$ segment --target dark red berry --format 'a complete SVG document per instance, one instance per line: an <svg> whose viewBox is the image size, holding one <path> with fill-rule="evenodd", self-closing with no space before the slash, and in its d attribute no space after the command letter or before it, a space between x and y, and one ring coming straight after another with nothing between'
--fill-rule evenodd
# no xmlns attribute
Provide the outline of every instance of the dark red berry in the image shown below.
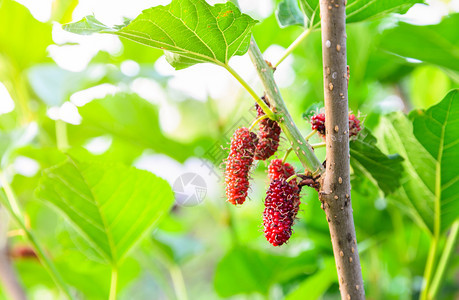
<svg viewBox="0 0 459 300"><path fill-rule="evenodd" d="M270 184L265 201L265 208L263 214L264 235L268 241L274 246L279 246L285 243L290 237L292 233L292 226L298 212L300 203L299 190L298 186L287 183L285 180L273 180Z"/></svg>
<svg viewBox="0 0 459 300"><path fill-rule="evenodd" d="M268 167L268 176L271 181L274 180L284 179L285 180L289 178L291 176L295 174L295 171L293 167L288 163L284 163L283 164L282 159L273 159Z"/></svg>
<svg viewBox="0 0 459 300"><path fill-rule="evenodd" d="M249 173L253 160L255 150L257 143L257 137L255 133L251 132L243 126L235 131L231 139L231 143L230 152L226 161L225 180L227 201L235 205L243 203L246 199L249 186Z"/></svg>
<svg viewBox="0 0 459 300"><path fill-rule="evenodd" d="M323 113L319 113L321 114L317 114L311 117L312 130L317 130L318 133L322 135L325 135L325 114Z"/></svg>
<svg viewBox="0 0 459 300"><path fill-rule="evenodd" d="M259 139L255 153L255 160L265 160L272 156L278 149L280 137L281 129L276 121L267 118L260 121L259 126L259 130L258 137ZM265 115L261 107L256 103L257 117Z"/></svg>
<svg viewBox="0 0 459 300"><path fill-rule="evenodd" d="M324 113L320 113L311 117L312 130L313 129L318 131L320 135L325 136L325 115ZM360 121L354 114L350 114L349 117L349 137L356 136L359 132L361 129L360 125Z"/></svg>
<svg viewBox="0 0 459 300"><path fill-rule="evenodd" d="M13 259L38 259L38 257L34 249L29 246L25 245L18 245L13 247L13 248L9 250L9 256Z"/></svg>
<svg viewBox="0 0 459 300"><path fill-rule="evenodd" d="M360 121L354 114L350 114L349 117L349 137L354 136L355 136L359 133L361 129L360 125Z"/></svg>

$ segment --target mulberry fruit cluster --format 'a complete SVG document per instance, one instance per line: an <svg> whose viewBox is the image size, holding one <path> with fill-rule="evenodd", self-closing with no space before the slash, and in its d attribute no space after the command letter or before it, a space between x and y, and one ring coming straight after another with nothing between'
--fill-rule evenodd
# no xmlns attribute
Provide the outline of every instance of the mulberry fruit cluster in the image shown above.
<svg viewBox="0 0 459 300"><path fill-rule="evenodd" d="M311 120L312 130L317 130L318 133L322 135L325 135L325 114L323 113L319 113L321 114L317 114L311 117Z"/></svg>
<svg viewBox="0 0 459 300"><path fill-rule="evenodd" d="M253 160L258 139L255 133L250 132L248 128L242 127L235 131L231 139L231 143L230 152L226 162L225 178L226 190L226 195L229 202L235 205L244 203L247 196L249 185L249 173Z"/></svg>
<svg viewBox="0 0 459 300"><path fill-rule="evenodd" d="M360 125L360 121L355 115L351 114L349 116L349 137L354 136L355 136L359 133L361 129Z"/></svg>
<svg viewBox="0 0 459 300"><path fill-rule="evenodd" d="M283 179L286 180L290 177L295 174L295 171L293 167L289 163L285 163L280 159L273 159L268 167L268 176L271 181L275 180L279 180Z"/></svg>
<svg viewBox="0 0 459 300"><path fill-rule="evenodd" d="M265 160L269 158L277 151L279 144L281 129L276 121L267 118L260 121L259 125L258 142L255 153L255 160ZM256 104L257 113L257 117L261 117L265 114L260 106Z"/></svg>
<svg viewBox="0 0 459 300"><path fill-rule="evenodd" d="M317 131L320 135L325 136L326 132L325 123L325 115L324 113L320 113L311 117L311 126L313 130L317 130ZM356 136L360 131L361 130L360 121L354 114L350 114L349 117L349 137Z"/></svg>
<svg viewBox="0 0 459 300"><path fill-rule="evenodd" d="M297 185L290 184L284 179L276 179L271 182L266 195L265 204L263 215L264 234L267 240L274 246L279 246L285 243L290 237L292 233L292 226L299 210L300 198L299 196L300 190Z"/></svg>

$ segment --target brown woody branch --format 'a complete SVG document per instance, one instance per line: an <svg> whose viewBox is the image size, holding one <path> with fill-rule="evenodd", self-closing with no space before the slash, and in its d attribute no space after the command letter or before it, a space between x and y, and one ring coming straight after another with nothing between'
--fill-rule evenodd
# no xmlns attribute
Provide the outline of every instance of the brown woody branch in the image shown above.
<svg viewBox="0 0 459 300"><path fill-rule="evenodd" d="M348 79L346 53L346 19L345 10L346 0L320 0L323 58L324 92L326 123L326 152L327 160L325 173L322 177L321 188L319 195L329 226L342 299L351 300L365 298L360 262L357 246L351 203L349 144L348 98L347 83Z"/></svg>

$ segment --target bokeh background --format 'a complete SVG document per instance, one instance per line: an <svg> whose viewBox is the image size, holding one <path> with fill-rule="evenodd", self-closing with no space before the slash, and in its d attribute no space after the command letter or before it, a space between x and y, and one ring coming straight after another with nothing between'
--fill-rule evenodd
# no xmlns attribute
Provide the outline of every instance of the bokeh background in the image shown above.
<svg viewBox="0 0 459 300"><path fill-rule="evenodd" d="M227 152L227 142L236 126L248 126L254 117L253 99L224 69L208 64L200 64L177 72L166 62L163 52L109 35L78 36L64 31L61 25L91 14L107 25L121 24L124 17L133 18L148 7L167 4L171 1L57 0L2 0L0 5L0 148L7 148L14 143L16 150L2 165L27 216L28 223L43 243L67 281L89 299L106 299L110 278L109 267L82 253L66 222L51 208L35 198L34 194L42 169L52 164L52 157L43 154L43 149L63 143L84 148L101 160L113 160L153 172L173 185L180 176L186 173L198 174L204 180L205 197L193 205L175 205L167 216L127 259L120 270L120 299L215 299L229 297L233 299L339 299L339 293L328 227L316 193L311 190L303 191L301 211L290 243L275 249L262 236L263 199L267 184L265 163L259 162L253 171L250 198L243 207L230 207L225 201L221 164ZM449 44L434 34L418 40L399 38L412 34L399 26L401 21L420 26L439 24L445 16L451 15L456 22L442 26L444 34L458 38L458 23L459 0L430 0L425 4L416 4L403 15L395 14L347 26L348 63L350 67L349 97L350 109L363 120L364 127L377 131L380 116L395 111L409 112L413 109L425 109L440 101L449 90L459 86L458 44ZM419 295L429 243L429 235L391 201L367 178L354 178L352 196L359 247L368 299L416 299ZM275 77L291 113L304 135L311 131L303 115L314 104L323 102L322 69L320 31L315 31L276 70ZM254 36L267 60L276 61L303 29L297 25L280 29L275 16L276 2L271 0L240 0L241 11L261 21L254 29ZM58 294L52 281L35 259L15 258L14 265L31 299L58 299ZM231 59L230 65L262 95L262 89L248 55ZM439 299L458 299L458 259L454 256ZM12 228L8 231L10 248L28 245L26 240ZM410 57L411 49L438 46L428 58ZM288 144L283 138L278 158L284 154ZM301 171L301 165L292 155L288 160ZM63 132L68 136L63 141L55 138ZM7 298L0 287L0 298ZM187 186L187 192L193 192L193 186Z"/></svg>

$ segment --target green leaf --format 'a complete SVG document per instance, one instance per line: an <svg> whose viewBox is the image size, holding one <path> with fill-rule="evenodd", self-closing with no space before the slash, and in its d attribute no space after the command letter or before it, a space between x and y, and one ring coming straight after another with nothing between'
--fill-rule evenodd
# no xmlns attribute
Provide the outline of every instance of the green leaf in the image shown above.
<svg viewBox="0 0 459 300"><path fill-rule="evenodd" d="M420 226L426 228L428 231L433 232L433 224L435 181L435 160L418 141L413 133L413 128L411 123L403 113L399 112L381 118L380 122L377 129L378 143L380 147L386 153L397 153L405 159L402 163L404 171L401 180L401 188L389 196L389 199L399 206L403 210Z"/></svg>
<svg viewBox="0 0 459 300"><path fill-rule="evenodd" d="M98 79L90 75L94 74L97 67L88 67L84 72L72 72L60 68L54 64L37 64L27 70L29 82L35 93L49 106L59 106L64 102L69 100L70 95L78 91L91 86L94 85L94 81Z"/></svg>
<svg viewBox="0 0 459 300"><path fill-rule="evenodd" d="M309 123L310 118L315 115L321 112L321 110L322 112L324 107L323 102L316 102L318 103L314 103L309 106L302 115L303 119L307 120Z"/></svg>
<svg viewBox="0 0 459 300"><path fill-rule="evenodd" d="M159 122L159 115L158 108L135 94L128 94L119 93L100 99L94 100L79 109L82 119L81 125L69 127L69 134L80 132L82 128L92 132L94 137L103 135L110 134L118 140L128 143L129 148L136 147L140 149L150 148L156 152L166 154L180 162L184 162L188 157L194 153L194 145L185 143L178 142L163 135ZM204 140L200 140L200 146L205 145Z"/></svg>
<svg viewBox="0 0 459 300"><path fill-rule="evenodd" d="M72 18L72 14L78 4L79 0L58 0L53 3L52 11L52 15L51 19L60 23L65 23L70 22Z"/></svg>
<svg viewBox="0 0 459 300"><path fill-rule="evenodd" d="M336 270L334 259L330 258L325 260L323 269L322 269L310 276L299 285L294 291L287 295L286 300L307 299L311 300L318 299L324 294L333 283L337 281Z"/></svg>
<svg viewBox="0 0 459 300"><path fill-rule="evenodd" d="M346 7L346 22L349 23L358 22L383 16L392 13L398 13L402 14L407 12L410 7L417 3L424 3L424 0L410 0L406 1L402 0L386 0L382 1L374 0L348 0ZM313 24L316 26L320 26L319 8L319 0L300 0L301 7L306 16L310 20L315 15ZM335 5L341 5L335 2L331 8L333 9Z"/></svg>
<svg viewBox="0 0 459 300"><path fill-rule="evenodd" d="M382 1L374 0L352 0L347 3L346 9L346 22L349 23L362 21L373 18L384 16L390 13L398 13L403 14L407 12L410 7L417 3L424 3L424 0L386 0Z"/></svg>
<svg viewBox="0 0 459 300"><path fill-rule="evenodd" d="M367 128L362 130L357 139L351 141L350 143L351 165L356 175L364 176L373 180L386 195L390 194L400 186L400 180L403 169L402 164L403 158L398 155L385 155L376 145L376 139Z"/></svg>
<svg viewBox="0 0 459 300"><path fill-rule="evenodd" d="M172 60L173 66L178 69L197 63L210 62L223 66L228 64L229 59L235 55L242 55L247 52L252 28L257 21L253 20L250 16L241 13L237 7L231 2L211 6L203 0L175 0L167 6L157 6L146 10L126 26L119 26L115 28L110 28L99 22L94 17L89 16L78 22L64 25L64 29L71 32L81 34L89 34L98 32L115 34L148 46L169 51L184 58L185 64L176 58Z"/></svg>
<svg viewBox="0 0 459 300"><path fill-rule="evenodd" d="M0 168L5 168L10 161L11 157L16 149L20 148L29 143L35 138L36 134L36 127L33 123L28 125L8 131L0 131Z"/></svg>
<svg viewBox="0 0 459 300"><path fill-rule="evenodd" d="M302 10L307 18L309 24L311 19L314 15L314 19L313 24L317 24L320 23L319 8L319 0L300 0L299 2Z"/></svg>
<svg viewBox="0 0 459 300"><path fill-rule="evenodd" d="M285 257L257 251L243 247L237 247L228 252L217 265L214 281L214 285L217 292L221 297L227 297L239 294L248 294L256 292L264 294L268 294L270 287L275 283L288 280L300 274L313 272L316 267L316 258L314 254L310 252L303 252L303 254L297 257ZM237 284L233 283L237 277Z"/></svg>
<svg viewBox="0 0 459 300"><path fill-rule="evenodd" d="M411 100L415 108L419 108L426 109L440 102L442 98L451 88L451 81L446 73L437 66L426 65L424 66L418 66L412 73L410 81L410 90Z"/></svg>
<svg viewBox="0 0 459 300"><path fill-rule="evenodd" d="M38 21L34 18L26 7L12 0L3 0L0 4L0 56L5 55L13 67L22 70L30 66L35 63L50 60L46 49L52 42L51 34L52 28L52 24L43 23ZM4 70L9 77L13 75L8 73L12 70L8 70L4 65L0 70L0 78Z"/></svg>
<svg viewBox="0 0 459 300"><path fill-rule="evenodd" d="M45 170L36 193L38 198L48 202L57 208L81 234L92 247L109 263L118 264L142 236L168 211L173 201L173 195L168 183L148 172L118 164L103 163L95 161L78 161L70 158L63 163Z"/></svg>
<svg viewBox="0 0 459 300"><path fill-rule="evenodd" d="M279 5L275 12L277 20L281 27L286 27L292 25L299 25L304 26L304 18L303 14L298 5L298 0L283 0Z"/></svg>
<svg viewBox="0 0 459 300"><path fill-rule="evenodd" d="M459 166L459 95L459 90L457 89L448 93L440 103L430 108L426 111L418 110L412 112L414 134L418 140L436 161L435 168L436 179L435 184L435 202L439 204L440 212L435 208L436 224L442 231L447 229L459 216L459 175L457 171L457 166Z"/></svg>
<svg viewBox="0 0 459 300"><path fill-rule="evenodd" d="M108 33L115 32L116 30L105 25L99 21L92 15L88 15L81 20L77 22L68 24L63 27L66 30L73 33L83 35L90 35L94 33Z"/></svg>
<svg viewBox="0 0 459 300"><path fill-rule="evenodd" d="M417 59L428 63L435 64L439 66L459 72L459 36L456 29L459 28L459 12L444 18L440 23L435 25L419 26L403 23L399 23L397 27L384 31L381 42L381 48L385 50L401 56Z"/></svg>

